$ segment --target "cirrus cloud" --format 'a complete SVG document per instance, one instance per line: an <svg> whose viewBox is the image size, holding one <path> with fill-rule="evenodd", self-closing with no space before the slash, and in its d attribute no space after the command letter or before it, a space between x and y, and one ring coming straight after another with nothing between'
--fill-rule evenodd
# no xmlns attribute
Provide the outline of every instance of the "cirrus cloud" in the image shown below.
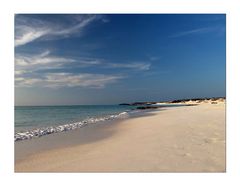
<svg viewBox="0 0 240 186"><path fill-rule="evenodd" d="M174 34L169 36L169 38L176 38L185 36L194 35L201 34L205 34L211 32L222 32L222 27L205 27L201 28L198 28L190 30L188 30L177 33Z"/></svg>
<svg viewBox="0 0 240 186"><path fill-rule="evenodd" d="M86 15L70 16L73 18L71 21L67 20L65 24L60 23L52 21L48 21L34 18L25 16L23 15L16 15L15 20L15 47L21 46L29 43L39 39L47 39L45 40L54 39L68 37L77 33L77 34L81 34L84 29L91 23L96 20L105 20L99 15Z"/></svg>
<svg viewBox="0 0 240 186"><path fill-rule="evenodd" d="M17 77L15 79L15 85L18 87L35 87L33 86L42 87L56 88L67 87L78 87L99 88L103 88L108 84L114 83L115 82L120 79L124 78L124 76L119 75L115 75L95 74L83 73L79 74L67 73L48 73L43 75L45 76L41 76L37 78L27 77L29 78Z"/></svg>
<svg viewBox="0 0 240 186"><path fill-rule="evenodd" d="M68 87L80 87L99 88L103 88L107 85L118 81L129 76L122 74L112 74L111 72L106 74L98 73L81 73L82 68L91 67L97 68L98 70L102 68L116 69L127 69L133 71L144 71L149 70L151 64L146 62L117 63L108 62L107 60L91 58L86 58L75 57L68 58L54 55L48 50L41 53L32 55L17 54L15 57L15 83L16 87L36 87L34 86L43 87L55 88ZM72 69L79 70L73 74Z"/></svg>

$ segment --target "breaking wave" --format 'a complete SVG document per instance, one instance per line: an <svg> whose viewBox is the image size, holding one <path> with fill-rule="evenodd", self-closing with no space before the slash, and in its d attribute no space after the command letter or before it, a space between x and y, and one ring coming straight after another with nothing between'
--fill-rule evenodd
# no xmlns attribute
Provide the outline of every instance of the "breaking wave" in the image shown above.
<svg viewBox="0 0 240 186"><path fill-rule="evenodd" d="M106 116L105 117L89 118L79 122L67 124L56 126L45 127L41 128L33 129L22 132L16 132L14 136L14 140L17 141L25 140L29 139L36 138L46 135L68 131L73 130L84 127L85 126L89 124L94 124L100 122L112 120L119 118L123 118L127 117L128 113L129 112L120 112L122 113Z"/></svg>

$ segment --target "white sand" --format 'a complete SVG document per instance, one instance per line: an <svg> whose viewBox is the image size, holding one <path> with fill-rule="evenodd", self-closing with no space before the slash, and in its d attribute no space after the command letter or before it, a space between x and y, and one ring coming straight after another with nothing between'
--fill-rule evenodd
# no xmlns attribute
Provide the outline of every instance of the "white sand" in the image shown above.
<svg viewBox="0 0 240 186"><path fill-rule="evenodd" d="M94 140L90 142L61 148L56 148L41 153L37 153L15 162L15 171L20 172L225 172L225 103L220 101L216 104L212 104L209 100L207 103L202 103L196 106L192 106L168 108L161 111L153 111L147 116L123 120L122 122L104 127L104 131L96 132L93 136L101 135L101 132L111 133L111 135L100 140Z"/></svg>

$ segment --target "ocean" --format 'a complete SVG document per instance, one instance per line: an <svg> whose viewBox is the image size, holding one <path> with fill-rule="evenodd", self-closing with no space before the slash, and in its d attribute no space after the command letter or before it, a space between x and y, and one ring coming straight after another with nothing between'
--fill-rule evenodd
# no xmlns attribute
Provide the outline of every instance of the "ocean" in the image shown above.
<svg viewBox="0 0 240 186"><path fill-rule="evenodd" d="M75 105L73 106L15 106L15 141L30 139L34 137L38 137L49 134L54 133L71 130L82 127L88 124L91 124L103 121L112 120L119 118L123 118L128 117L128 113L135 108L135 106L111 105Z"/></svg>
<svg viewBox="0 0 240 186"><path fill-rule="evenodd" d="M130 116L134 116L138 115L144 111L135 109L138 106L120 105L75 105L73 106L15 106L15 133L14 137L15 141L19 141L39 137L50 134L73 130L85 126L89 124L95 124L101 122L109 121L122 118L126 118ZM186 106L183 104L166 104L162 105L154 105L157 107L171 107Z"/></svg>

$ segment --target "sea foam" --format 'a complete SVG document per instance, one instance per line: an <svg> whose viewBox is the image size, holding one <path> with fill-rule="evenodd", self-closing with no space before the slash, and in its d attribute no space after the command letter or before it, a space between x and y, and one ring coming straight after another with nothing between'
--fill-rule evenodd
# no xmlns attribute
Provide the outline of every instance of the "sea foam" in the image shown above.
<svg viewBox="0 0 240 186"><path fill-rule="evenodd" d="M26 131L16 132L14 136L14 140L17 141L25 140L39 137L50 134L73 130L80 128L89 124L94 124L100 122L117 119L118 118L123 118L127 117L128 113L126 112L121 112L121 113L113 115L103 117L93 118L89 118L79 122L67 124L56 126L45 127L41 128L33 129Z"/></svg>

